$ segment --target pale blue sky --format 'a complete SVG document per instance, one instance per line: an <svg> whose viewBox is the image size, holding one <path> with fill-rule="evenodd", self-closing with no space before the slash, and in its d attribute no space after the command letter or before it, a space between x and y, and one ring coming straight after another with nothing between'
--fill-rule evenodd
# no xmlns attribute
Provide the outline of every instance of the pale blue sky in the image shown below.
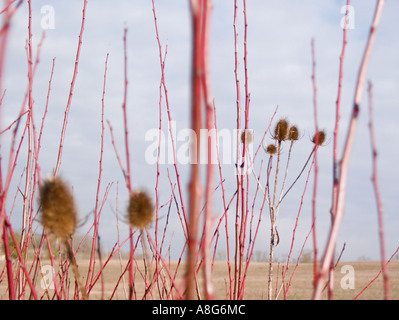
<svg viewBox="0 0 399 320"><path fill-rule="evenodd" d="M128 108L132 163L133 186L155 191L156 167L146 163L144 156L148 143L143 139L147 131L158 127L158 114L160 70L151 1L89 1L78 73L67 130L61 173L74 186L82 218L94 208L100 146L101 99L105 57L109 53L108 71L105 101L105 118L112 123L120 154L124 154L121 104L123 96L123 27L128 27L128 47L129 81ZM316 74L318 90L318 122L331 138L319 154L319 178L317 232L321 251L329 228L331 199L331 158L340 49L342 45L341 8L347 1L275 1L247 1L249 89L251 96L249 127L254 130L256 147L277 105L279 109L276 117L286 117L301 128L303 136L294 150L295 159L289 172L292 180L303 164L311 148L310 138L314 130L311 77L311 38L315 39L317 67ZM397 141L398 132L399 70L399 43L397 39L399 28L399 2L387 0L367 76L374 83L375 124L379 151L380 184L383 192L387 249L388 256L399 246L399 217L396 203L399 178ZM33 87L36 126L41 121L52 61L56 58L50 101L40 158L42 174L50 173L55 166L61 127L74 65L83 1L51 1L55 15L55 29L47 30ZM345 241L346 247L343 259L352 260L362 256L379 259L376 206L371 182L371 164L366 95L364 95L349 176L346 209L338 244L339 249ZM163 50L168 46L165 72L172 115L179 129L187 128L189 124L190 28L188 1L156 1L159 32ZM212 89L217 109L218 127L233 130L236 124L234 64L233 1L215 0L212 15L211 70ZM24 2L18 11L12 25L3 85L7 91L2 107L2 127L12 122L18 113L27 84L27 68L25 46L27 35L27 6ZM351 1L355 12L354 29L349 30L344 72L340 152L346 131L357 73L374 10L375 1ZM102 195L107 184L113 183L101 220L100 238L110 246L115 242L116 185L119 180L119 209L123 215L127 197L124 182L111 143L109 131L106 126ZM278 222L281 243L276 252L278 258L284 259L287 253L304 183L303 178L282 207ZM301 217L295 250L299 249L310 227L311 183L310 183ZM34 1L33 6L33 26L34 54L42 32L40 10L48 1ZM170 170L174 182L173 166L161 166L161 204L168 200L171 192L166 169ZM243 25L241 3L239 9L239 51L241 84L244 85L243 52ZM268 214L265 210L257 250L266 249L269 230ZM174 209L170 226L173 231L172 246L181 244L182 232ZM227 165L224 169L227 198L235 192L235 176ZM187 185L189 168L181 165L180 170L184 191ZM18 183L26 155L22 152L13 187ZM2 153L7 154L10 134L2 136ZM166 110L163 106L163 129L166 134ZM127 236L127 227L122 225L121 239ZM215 207L215 215L220 215L220 207ZM161 217L168 212L163 208ZM218 192L214 198L221 200Z"/></svg>

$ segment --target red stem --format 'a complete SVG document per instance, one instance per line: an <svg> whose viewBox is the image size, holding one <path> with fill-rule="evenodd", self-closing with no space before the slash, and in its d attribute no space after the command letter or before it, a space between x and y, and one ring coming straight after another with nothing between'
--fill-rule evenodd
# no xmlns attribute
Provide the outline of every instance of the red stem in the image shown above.
<svg viewBox="0 0 399 320"><path fill-rule="evenodd" d="M239 174L240 170L240 159L239 152L240 148L241 112L241 105L240 98L241 100L240 87L239 73L238 50L238 34L237 17L237 13L238 9L237 0L234 0L234 23L233 23L235 43L235 67L236 95L237 122L236 127L237 130L236 163L235 162L237 174L236 173L237 193L236 208L235 231L235 263L234 282L233 299L237 299L240 284L239 263L240 250L239 235L240 211L240 205L242 193L241 194L242 182L242 176Z"/></svg>
<svg viewBox="0 0 399 320"><path fill-rule="evenodd" d="M19 261L23 270L24 274L31 289L31 291L35 299L36 301L37 299L37 294L34 286L31 280L30 274L29 273L26 268L25 263L23 259L22 253L19 247L18 246L18 242L16 238L10 223L9 222L7 218L6 218L4 226L5 229L7 227L10 232L10 234L14 243L14 248L16 249ZM3 239L5 239L8 234L5 230L3 235ZM8 243L8 237L6 240L7 240Z"/></svg>
<svg viewBox="0 0 399 320"><path fill-rule="evenodd" d="M177 164L177 158L174 133L173 129L172 118L169 102L168 92L166 84L165 73L164 66L165 68L165 61L167 53L167 45L165 51L163 59L162 56L162 48L158 31L157 19L155 9L154 0L153 3L153 11L155 28L157 41L158 45L160 62L161 72L160 96L159 107L159 114L160 118L159 123L159 134L160 132L158 148L157 169L156 196L158 200L159 167L159 159L160 155L161 135L162 122L161 115L161 108L162 88L165 95L165 100L166 108L169 124L169 133L171 141L173 156L173 164L176 177L179 197L184 223L182 221L182 228L187 242L188 240L187 232L188 228L188 222L184 200L182 188L179 171ZM158 240L157 234L158 230L158 222L156 222L156 226L155 230L156 236L156 245ZM158 267L160 257L157 256L156 263ZM159 202L157 199L157 217L158 213ZM169 174L169 169L168 171L168 178L171 182ZM179 217L181 219L180 211L178 211ZM164 236L166 231L166 225L165 227Z"/></svg>
<svg viewBox="0 0 399 320"><path fill-rule="evenodd" d="M284 277L285 279L285 276L288 271L293 248L295 240L296 232L301 212L302 212L302 208L306 191L314 163L315 158L313 156L313 160L309 169L308 175L305 184L304 190L301 197L301 201L296 219L294 227L292 236L290 249L287 260ZM305 240L301 251L297 261L297 264L290 278L289 283L285 286L284 295L284 299L286 300L290 286L291 286L292 280L296 270L305 245L310 234L310 233L309 233ZM312 232L313 228L313 223L312 221L312 226L310 230L310 232Z"/></svg>
<svg viewBox="0 0 399 320"><path fill-rule="evenodd" d="M126 164L127 171L126 172L126 180L127 188L130 194L132 191L131 180L130 161L129 142L128 138L127 107L127 100L128 82L128 78L127 73L128 75L127 56L127 27L124 30L123 42L124 48L124 92L122 108L123 110L124 132L125 140Z"/></svg>
<svg viewBox="0 0 399 320"><path fill-rule="evenodd" d="M390 259L384 263L383 267L379 272L366 286L354 299L355 300L357 300L359 297L361 295L367 290L370 285L374 283L383 272L383 268L387 268L388 265L395 256L399 251L399 247L398 247L395 252L391 255Z"/></svg>
<svg viewBox="0 0 399 320"><path fill-rule="evenodd" d="M241 220L239 240L240 244L240 258L239 269L240 285L239 290L243 295L244 287L244 274L243 270L244 256L245 244L247 225L247 220L249 212L248 194L249 190L249 186L248 171L251 165L247 158L247 148L248 146L247 141L249 117L250 96L248 82L248 64L247 35L248 27L246 11L246 0L243 0L244 33L244 72L245 80L244 84L246 100L245 101L245 106L244 141L242 141L242 150L241 169L246 171L241 172L241 209L242 215ZM247 183L246 190L243 182L244 180L244 176ZM245 169L245 164L246 162L247 168ZM241 140L241 133L240 135L240 142Z"/></svg>
<svg viewBox="0 0 399 320"><path fill-rule="evenodd" d="M94 226L93 237L91 252L91 256L89 264L89 271L87 275L86 284L86 288L90 280L93 281L94 269L95 262L96 248L101 244L97 244L98 236L99 222L102 206L99 211L99 194L101 185L102 175L103 152L104 140L104 120L105 98L105 92L107 72L107 67L109 54L107 54L105 62L104 75L103 85L102 100L101 98L102 103L101 114L101 136L100 151L99 170L97 187L94 214L94 223L93 221ZM93 271L90 278L90 269Z"/></svg>
<svg viewBox="0 0 399 320"><path fill-rule="evenodd" d="M212 220L212 210L213 180L214 176L213 167L213 145L214 135L212 134L214 126L213 122L214 118L214 108L211 91L210 80L209 59L210 23L211 17L210 13L211 7L211 1L208 0L203 2L203 15L202 38L203 48L202 63L204 72L203 73L203 86L204 98L206 105L206 124L208 135L207 144L208 148L207 157L207 172L205 192L206 202L204 220L204 237L203 242L204 272L205 296L207 300L214 298L214 291L212 283L210 252L210 231Z"/></svg>
<svg viewBox="0 0 399 320"><path fill-rule="evenodd" d="M3 242L5 254L7 273L8 284L9 298L11 300L15 300L15 287L13 282L14 276L13 278L12 264L11 255L9 245L8 234L7 229L5 224L3 224Z"/></svg>
<svg viewBox="0 0 399 320"><path fill-rule="evenodd" d="M377 146L375 135L373 119L372 92L372 85L370 81L368 84L369 106L369 122L370 136L372 151L372 166L373 170L372 175L372 181L375 193L376 202L377 202L379 233L380 242L381 262L382 271L383 275L384 287L384 297L387 301L391 299L391 292L389 282L388 270L386 260L386 256L384 230L384 215L383 204L379 185L378 172L378 163L377 159L378 155Z"/></svg>
<svg viewBox="0 0 399 320"><path fill-rule="evenodd" d="M63 125L61 135L59 149L57 162L56 167L54 171L54 177L58 174L61 163L61 160L64 142L67 123L68 121L68 117L72 100L73 93L75 82L77 77L79 61L83 33L85 22L87 0L84 0L84 4L82 12L82 20L78 44L75 61L74 71L70 87L69 95L67 104L65 112Z"/></svg>
<svg viewBox="0 0 399 320"><path fill-rule="evenodd" d="M216 146L215 144L219 171L220 180L221 182L222 196L224 212L216 229L217 230L219 229L219 225L223 218L225 219L225 225L226 243L227 263L229 278L229 293L230 301L233 297L233 281L231 269L230 252L230 240L228 228L228 217L227 213L228 207L226 204L226 197L224 185L224 181L222 172L220 156L219 147L219 143L217 127L216 114L216 110L214 110L214 127L216 135L215 139L216 141ZM215 242L216 247L217 242Z"/></svg>
<svg viewBox="0 0 399 320"><path fill-rule="evenodd" d="M340 61L338 81L338 90L336 104L336 117L334 134L333 145L333 183L332 198L331 219L332 219L331 223L333 223L333 215L336 211L335 207L336 203L338 188L338 156L337 154L339 134L339 127L341 115L340 114L341 97L342 93L343 72L344 68L344 59L347 42L347 28L349 17L349 12L350 0L347 0L347 8L345 16L345 22L343 30L343 41L341 53L340 57ZM332 289L329 285L329 293L331 299L332 297ZM331 280L331 286L333 283ZM332 272L329 273L332 275Z"/></svg>
<svg viewBox="0 0 399 320"><path fill-rule="evenodd" d="M201 80L203 72L203 46L201 32L202 31L203 5L204 0L190 0L191 7L193 38L192 52L191 89L191 128L194 132L196 139L196 143L193 147L194 159L191 165L191 176L189 186L189 197L190 201L189 206L188 246L187 277L187 283L186 298L190 300L194 299L194 285L197 250L197 236L198 230L199 208L201 196L200 175L199 169L200 149L200 130L202 125L201 116Z"/></svg>
<svg viewBox="0 0 399 320"><path fill-rule="evenodd" d="M313 299L321 299L322 291L326 281L326 276L331 266L337 238L344 212L345 198L349 165L350 155L352 150L362 95L363 93L365 77L369 61L376 37L376 31L380 21L385 0L379 0L376 6L374 17L369 36L360 67L356 87L352 113L347 134L343 155L340 162L340 171L338 183L339 183L337 192L336 203L333 207L335 211L332 213L333 221L328 238L327 243L317 281L313 295Z"/></svg>
<svg viewBox="0 0 399 320"><path fill-rule="evenodd" d="M314 284L317 280L318 270L318 256L316 230L316 205L317 191L318 173L317 152L318 148L316 147L314 153L314 182L312 202L312 228L314 255L314 264L313 268ZM315 124L315 146L319 145L319 134L317 110L317 95L316 72L316 64L314 42L313 38L311 42L312 60L312 75L313 97L314 118Z"/></svg>
<svg viewBox="0 0 399 320"><path fill-rule="evenodd" d="M337 193L336 192L336 188L337 184L336 182L338 178L338 166L337 162L338 158L337 151L338 145L339 125L341 116L340 114L340 110L342 91L343 74L344 64L344 58L346 49L347 41L347 27L349 16L349 10L350 0L347 0L347 9L345 19L345 24L343 30L343 41L341 53L340 58L339 72L338 81L338 90L336 104L336 117L334 134L333 153L333 172L334 190L333 194ZM333 205L335 202L333 200Z"/></svg>
<svg viewBox="0 0 399 320"><path fill-rule="evenodd" d="M160 62L161 70L161 75L162 73L159 89L159 134L157 154L156 174L155 195L156 199L155 226L155 245L157 249L159 248L158 239L158 225L160 205L159 204L159 189L160 167L160 158L161 152L162 134L162 88L164 84L164 68L167 51L167 47L166 47L164 59L162 56L162 47L160 41L158 30L157 20L154 0L152 0L153 12L154 22L159 53ZM159 288L158 276L159 268L159 258L160 257L156 256L156 260L155 273L157 282L160 295L161 297L161 292Z"/></svg>

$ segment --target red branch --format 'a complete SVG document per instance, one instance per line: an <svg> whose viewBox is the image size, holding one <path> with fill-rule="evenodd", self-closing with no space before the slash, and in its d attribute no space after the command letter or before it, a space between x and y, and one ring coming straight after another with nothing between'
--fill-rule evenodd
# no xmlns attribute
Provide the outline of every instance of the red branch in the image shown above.
<svg viewBox="0 0 399 320"><path fill-rule="evenodd" d="M395 256L399 251L399 246L394 253L393 253L388 261L384 262L382 269L379 272L366 286L354 299L355 300L357 300L359 297L361 295L368 289L370 285L371 285L376 281L383 271L384 268L387 268L388 265Z"/></svg>
<svg viewBox="0 0 399 320"><path fill-rule="evenodd" d="M240 145L241 115L241 99L240 86L239 73L238 50L238 30L237 19L238 7L237 0L234 0L234 21L233 25L234 29L235 45L235 68L236 94L237 122L236 126L237 132L237 144L236 148L237 152L236 157L236 170L239 171L240 161L239 155ZM235 262L234 283L233 298L236 299L238 298L239 285L239 256L240 252L239 235L240 207L241 196L242 178L237 172L236 178L237 186L236 214L235 225Z"/></svg>
<svg viewBox="0 0 399 320"><path fill-rule="evenodd" d="M378 154L376 141L375 136L373 117L372 94L372 85L370 81L368 84L369 106L369 122L370 136L372 152L372 166L373 170L372 175L372 181L375 193L376 200L377 204L378 216L379 233L380 241L381 263L382 270L384 283L384 298L387 300L391 299L391 295L389 282L388 271L386 260L386 255L384 233L384 213L382 199L378 181L378 164L377 160Z"/></svg>
<svg viewBox="0 0 399 320"><path fill-rule="evenodd" d="M80 29L78 45L76 54L74 71L70 87L70 90L67 104L65 112L63 125L61 135L59 149L57 163L54 172L55 177L58 174L59 168L61 164L61 160L64 142L67 123L68 121L68 117L72 100L73 93L75 82L77 77L79 61L83 33L85 22L87 0L85 0L82 13L82 18L81 29Z"/></svg>
<svg viewBox="0 0 399 320"><path fill-rule="evenodd" d="M203 70L203 60L204 50L202 33L204 13L203 14L205 0L191 0L192 30L192 59L191 82L191 128L194 132L196 139L196 143L191 147L194 155L191 166L191 174L189 186L189 200L190 198L189 208L188 248L187 276L187 283L186 298L190 300L194 299L194 284L196 264L197 248L197 240L199 212L201 192L199 164L200 154L200 130L202 125L201 114L202 112L201 85Z"/></svg>
<svg viewBox="0 0 399 320"><path fill-rule="evenodd" d="M125 141L126 163L126 169L127 167L126 176L126 181L127 187L130 194L132 191L131 181L130 160L129 143L128 139L128 135L127 112L127 98L128 84L128 80L127 73L128 75L127 56L127 27L124 30L123 42L124 46L124 94L122 107L123 111L124 131Z"/></svg>
<svg viewBox="0 0 399 320"><path fill-rule="evenodd" d="M95 204L94 215L94 219L93 226L94 224L93 238L91 252L91 256L89 266L89 270L88 272L86 286L89 282L89 278L92 282L92 278L94 274L96 248L101 244L97 243L99 226L100 215L102 207L99 210L99 194L101 185L102 175L103 167L102 169L103 159L104 133L104 120L105 98L105 92L107 72L107 67L109 54L107 54L105 62L104 75L102 96L101 120L101 136L100 151L99 170L97 187ZM90 278L90 271L92 271L92 274Z"/></svg>
<svg viewBox="0 0 399 320"><path fill-rule="evenodd" d="M333 209L332 217L333 221L329 234L320 271L318 277L313 296L314 299L321 299L322 291L326 282L326 276L331 266L340 227L344 212L346 190L350 156L352 150L360 107L361 100L364 88L365 77L369 61L376 37L376 31L380 21L385 0L379 0L376 6L375 12L367 43L359 70L355 93L352 113L350 121L343 153L340 163L340 171L339 175L337 195Z"/></svg>
<svg viewBox="0 0 399 320"><path fill-rule="evenodd" d="M314 284L317 280L318 260L318 256L316 230L316 205L317 191L318 173L317 152L318 148L316 146L314 154L314 182L312 202L312 233L313 237L314 259L314 266L313 270L314 276ZM318 133L319 131L318 125L317 106L317 96L316 73L316 63L314 43L314 38L311 42L312 62L312 74L313 98L314 117L315 125L315 146L319 145L318 141L319 137Z"/></svg>

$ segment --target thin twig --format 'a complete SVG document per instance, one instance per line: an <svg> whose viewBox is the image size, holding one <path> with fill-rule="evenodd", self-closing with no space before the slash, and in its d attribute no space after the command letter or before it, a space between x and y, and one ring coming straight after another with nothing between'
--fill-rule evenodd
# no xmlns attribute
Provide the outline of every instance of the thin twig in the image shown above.
<svg viewBox="0 0 399 320"><path fill-rule="evenodd" d="M370 81L368 84L369 106L369 122L370 136L372 152L372 166L373 170L372 175L372 181L375 193L376 202L377 202L379 233L380 242L381 264L383 274L384 290L384 296L385 300L391 300L391 292L389 282L388 270L386 262L386 257L384 229L384 215L383 204L378 179L378 164L377 159L378 155L376 139L375 138L375 134L373 116L373 108L372 85Z"/></svg>
<svg viewBox="0 0 399 320"><path fill-rule="evenodd" d="M79 60L82 42L83 33L85 22L87 0L84 0L84 4L82 14L82 20L78 44L75 61L74 71L70 87L69 95L67 105L65 111L64 119L61 134L59 148L57 163L54 172L54 177L58 174L61 163L64 142L67 124L68 122L68 117L71 105L73 93L78 71Z"/></svg>
<svg viewBox="0 0 399 320"><path fill-rule="evenodd" d="M357 300L361 294L362 295L369 287L369 286L373 284L383 272L383 268L386 268L391 261L399 251L399 247L398 247L388 260L385 262L383 267L379 272L359 293L355 296L354 300Z"/></svg>
<svg viewBox="0 0 399 320"><path fill-rule="evenodd" d="M316 207L317 191L318 173L318 169L317 152L318 148L315 148L314 157L314 181L312 203L312 226L313 244L314 256L313 269L314 283L318 282L317 281L318 271L318 250L317 246L316 225ZM314 38L311 42L312 62L312 75L313 97L313 104L314 114L315 130L316 134L315 135L314 142L315 146L319 146L319 134L317 110L317 95L316 72L316 62L315 51Z"/></svg>

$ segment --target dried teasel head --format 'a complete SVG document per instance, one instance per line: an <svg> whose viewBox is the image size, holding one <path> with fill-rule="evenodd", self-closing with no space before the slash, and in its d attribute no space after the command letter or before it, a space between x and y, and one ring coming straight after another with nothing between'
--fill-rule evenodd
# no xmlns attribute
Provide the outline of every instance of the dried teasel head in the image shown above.
<svg viewBox="0 0 399 320"><path fill-rule="evenodd" d="M288 136L288 132L289 124L287 120L286 119L282 119L278 121L274 129L274 138L280 142L286 140Z"/></svg>
<svg viewBox="0 0 399 320"><path fill-rule="evenodd" d="M275 145L273 144L269 144L266 149L266 152L271 155L274 155L277 151L277 149Z"/></svg>
<svg viewBox="0 0 399 320"><path fill-rule="evenodd" d="M58 238L65 240L73 234L76 228L77 220L77 212L73 196L66 182L64 182L60 177L51 177L42 182L40 189L41 222L45 229Z"/></svg>
<svg viewBox="0 0 399 320"><path fill-rule="evenodd" d="M288 133L288 140L295 141L297 141L299 138L299 132L298 128L294 125L290 127Z"/></svg>
<svg viewBox="0 0 399 320"><path fill-rule="evenodd" d="M149 195L144 191L138 191L136 192L132 192L129 199L128 212L128 220L131 227L135 227L141 229L143 229L149 224L153 221L154 207L151 199Z"/></svg>
<svg viewBox="0 0 399 320"><path fill-rule="evenodd" d="M326 139L326 134L324 130L320 130L316 132L313 137L312 140L313 143L319 145L317 146L321 146L325 143Z"/></svg>
<svg viewBox="0 0 399 320"><path fill-rule="evenodd" d="M253 135L252 130L250 130L246 129L248 130L243 130L241 134L241 142L244 143L245 139L245 135L246 137L246 144L251 144L253 141Z"/></svg>

